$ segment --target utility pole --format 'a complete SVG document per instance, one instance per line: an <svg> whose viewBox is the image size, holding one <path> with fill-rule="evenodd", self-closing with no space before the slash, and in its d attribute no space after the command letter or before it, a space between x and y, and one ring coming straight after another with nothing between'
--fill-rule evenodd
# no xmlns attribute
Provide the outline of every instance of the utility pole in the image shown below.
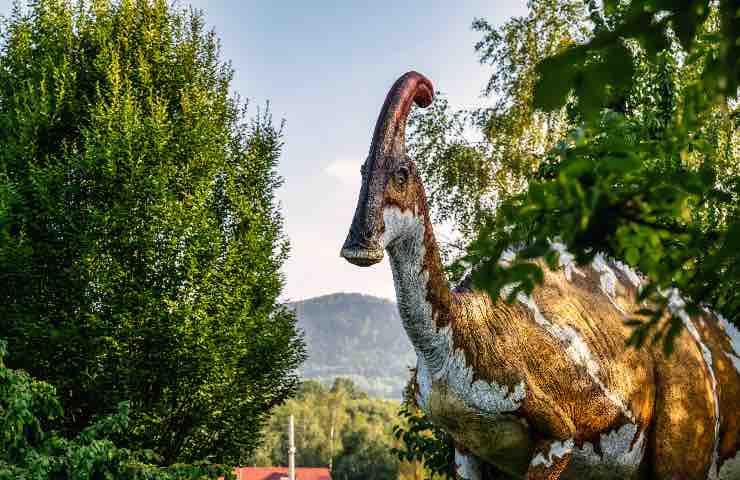
<svg viewBox="0 0 740 480"><path fill-rule="evenodd" d="M289 480L295 480L295 451L296 453L294 434L294 416L291 414L289 418L289 465L288 472Z"/></svg>
<svg viewBox="0 0 740 480"><path fill-rule="evenodd" d="M331 472L333 468L334 442L335 421L336 407L332 410L331 415L330 440L330 451L329 466L329 471Z"/></svg>

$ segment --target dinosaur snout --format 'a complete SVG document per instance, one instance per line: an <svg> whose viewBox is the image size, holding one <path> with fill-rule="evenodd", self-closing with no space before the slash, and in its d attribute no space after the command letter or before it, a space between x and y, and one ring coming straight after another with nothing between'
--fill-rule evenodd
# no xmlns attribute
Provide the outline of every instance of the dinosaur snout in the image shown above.
<svg viewBox="0 0 740 480"><path fill-rule="evenodd" d="M340 256L344 258L349 262L355 265L363 267L371 266L378 263L383 259L384 255L383 247L377 242L371 241L360 241L354 238L351 232L341 249Z"/></svg>
<svg viewBox="0 0 740 480"><path fill-rule="evenodd" d="M341 256L354 265L366 267L376 264L382 260L384 255L384 247L379 239L383 232L382 218L378 213L382 207L376 199L383 193L378 193L376 188L371 188L366 178L362 186L358 203L349 232L340 253Z"/></svg>

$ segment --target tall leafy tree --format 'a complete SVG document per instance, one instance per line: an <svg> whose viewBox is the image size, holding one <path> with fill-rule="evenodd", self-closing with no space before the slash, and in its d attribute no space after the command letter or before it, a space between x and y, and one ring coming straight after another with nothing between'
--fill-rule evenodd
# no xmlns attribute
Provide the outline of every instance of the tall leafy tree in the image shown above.
<svg viewBox="0 0 740 480"><path fill-rule="evenodd" d="M250 121L240 100L228 92L234 71L221 60L216 34L205 30L201 13L177 9L164 0L80 1L34 0L24 8L18 5L3 23L0 56L0 330L9 343L8 366L23 369L57 387L65 413L57 425L71 436L123 399L131 401L131 419L120 445L153 449L164 463L210 457L222 462L242 462L259 442L259 431L270 409L292 394L296 385L294 370L303 358L303 346L292 314L276 302L283 284L279 270L288 252L274 192L281 182L275 171L282 144L282 133L265 109Z"/></svg>
<svg viewBox="0 0 740 480"><path fill-rule="evenodd" d="M593 29L594 19L599 19L597 7L581 0L532 0L526 15L512 18L498 27L481 18L473 21L472 28L482 36L474 47L480 62L493 71L482 91L491 105L470 110L455 111L441 95L429 109L413 111L409 120L409 152L416 162L424 179L436 221L451 222L462 235L462 239L448 253L459 255L502 200L523 190L539 167L543 154L551 149L573 125L573 119L566 107L544 113L535 109L532 100L537 79L536 67L539 61L587 38Z"/></svg>

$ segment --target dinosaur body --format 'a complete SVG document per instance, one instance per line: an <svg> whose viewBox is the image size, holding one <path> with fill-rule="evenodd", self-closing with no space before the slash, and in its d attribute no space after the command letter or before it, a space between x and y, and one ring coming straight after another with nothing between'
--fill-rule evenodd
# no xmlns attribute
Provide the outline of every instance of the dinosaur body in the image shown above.
<svg viewBox="0 0 740 480"><path fill-rule="evenodd" d="M396 82L381 111L367 162L363 168L363 185L354 221L341 255L362 267L378 262L386 249L391 262L401 319L418 356L415 386L417 403L435 423L449 431L455 440L458 477L481 480L488 463L516 478L541 479L635 478L740 480L740 334L727 322L707 311L699 317L689 318L677 293L669 291L671 310L686 323L671 357L665 357L659 348L632 349L624 345L631 332L622 322L639 309L635 301L640 278L625 266L598 255L591 265L578 267L568 262L569 254L561 252L561 270L551 271L543 266L546 281L529 296L519 294L515 303L492 302L488 295L465 286L450 290L444 275L427 208L426 197L415 166L405 154L404 127L412 99L423 105L431 102L431 82L411 71Z"/></svg>

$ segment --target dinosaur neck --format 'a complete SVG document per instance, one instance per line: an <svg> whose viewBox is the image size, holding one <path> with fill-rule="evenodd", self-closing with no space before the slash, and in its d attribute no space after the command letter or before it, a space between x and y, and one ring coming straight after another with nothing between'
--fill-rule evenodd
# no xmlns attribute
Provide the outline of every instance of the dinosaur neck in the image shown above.
<svg viewBox="0 0 740 480"><path fill-rule="evenodd" d="M399 311L405 328L411 341L418 350L427 351L437 330L449 324L451 319L452 295L447 281L444 275L439 250L434 235L428 213L424 210L421 215L407 218L411 225L407 230L411 232L388 246L388 251L395 285Z"/></svg>

